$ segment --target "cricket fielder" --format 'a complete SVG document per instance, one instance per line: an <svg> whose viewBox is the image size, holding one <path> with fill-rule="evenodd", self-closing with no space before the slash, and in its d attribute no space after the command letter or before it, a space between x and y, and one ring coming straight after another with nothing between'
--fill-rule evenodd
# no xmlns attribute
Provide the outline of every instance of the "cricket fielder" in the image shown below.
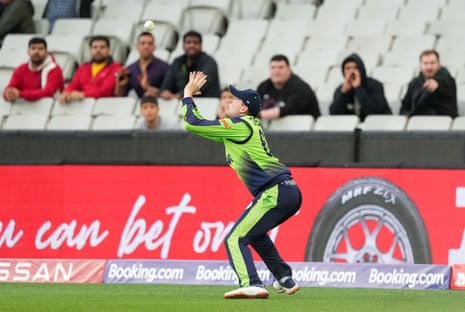
<svg viewBox="0 0 465 312"><path fill-rule="evenodd" d="M202 86L208 81L205 74L201 72L192 72L189 76L189 80L185 87L182 103L184 123L187 130L193 133L216 142L224 144L227 162L231 168L235 170L239 178L243 182L254 197L252 201L239 218L225 240L225 245L231 265L238 277L240 287L224 294L224 298L228 299L239 298L256 298L267 299L269 294L258 275L253 260L249 245L257 252L275 278L273 286L277 292L291 294L295 293L299 287L292 277L292 271L289 265L284 262L267 233L271 229L284 222L296 213L300 207L302 199L301 192L292 177L290 170L273 155L270 150L258 117L261 105L261 99L258 93L251 89L239 90L229 85L229 89L234 96L226 109L227 118L219 120L207 120L202 117L193 100L193 96L200 94Z"/></svg>

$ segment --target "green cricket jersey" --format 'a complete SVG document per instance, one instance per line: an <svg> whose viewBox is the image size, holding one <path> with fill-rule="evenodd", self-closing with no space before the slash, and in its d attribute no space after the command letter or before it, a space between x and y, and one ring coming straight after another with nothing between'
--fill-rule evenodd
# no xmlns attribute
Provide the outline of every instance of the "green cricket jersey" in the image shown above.
<svg viewBox="0 0 465 312"><path fill-rule="evenodd" d="M183 112L185 128L189 131L193 133L211 140L224 144L227 163L235 170L239 177L253 195L256 196L261 191L270 186L285 180L290 179L291 174L287 166L280 162L278 158L272 155L259 119L249 115L231 118L226 118L219 120L210 120L204 119L197 109L192 98L183 98Z"/></svg>

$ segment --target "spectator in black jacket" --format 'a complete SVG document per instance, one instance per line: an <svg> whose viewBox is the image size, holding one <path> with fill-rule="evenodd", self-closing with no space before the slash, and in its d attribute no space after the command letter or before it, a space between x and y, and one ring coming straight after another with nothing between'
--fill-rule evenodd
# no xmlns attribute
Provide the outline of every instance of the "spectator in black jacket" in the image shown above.
<svg viewBox="0 0 465 312"><path fill-rule="evenodd" d="M342 71L344 79L343 83L335 89L333 100L330 106L330 114L334 115L341 114L354 114L358 116L363 123L367 115L374 114L393 114L385 97L383 84L377 80L367 76L365 66L360 56L354 53L345 58L342 64Z"/></svg>
<svg viewBox="0 0 465 312"><path fill-rule="evenodd" d="M456 84L455 80L450 74L446 68L441 66L438 52L434 50L425 50L420 55L420 71L419 75L410 81L406 94L402 100L400 114L404 114L409 116L416 115L447 115L455 118L458 114Z"/></svg>
<svg viewBox="0 0 465 312"><path fill-rule="evenodd" d="M279 54L273 56L270 61L270 77L258 85L257 90L263 100L262 109L260 113L260 118L268 120L276 119L288 115L303 115L308 114L316 118L321 115L317 98L311 87L291 70L288 58L284 55Z"/></svg>

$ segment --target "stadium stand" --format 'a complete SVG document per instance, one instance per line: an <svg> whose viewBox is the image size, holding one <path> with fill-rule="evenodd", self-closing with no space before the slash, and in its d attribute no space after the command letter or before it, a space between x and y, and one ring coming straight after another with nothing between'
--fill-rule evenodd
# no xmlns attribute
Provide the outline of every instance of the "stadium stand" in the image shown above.
<svg viewBox="0 0 465 312"><path fill-rule="evenodd" d="M424 49L438 49L442 62L456 78L459 109L459 115L465 115L465 41L460 38L465 25L465 0L393 0L389 1L369 0L326 0L322 2L310 0L136 0L132 1L116 0L94 0L92 18L59 19L49 35L39 28L35 34L7 35L0 51L0 87L5 87L13 68L27 60L27 42L31 36L39 34L46 35L49 50L55 54L67 80L71 79L77 64L88 59L89 53L87 43L91 35L102 34L111 36L112 53L115 59L124 64L129 64L138 57L133 48L136 36L142 29L144 20L154 20L157 25L153 31L157 45L156 56L167 61L172 60L183 52L180 38L185 31L192 28L200 31L204 38L203 49L215 57L218 63L222 87L232 84L242 87L254 87L268 75L268 60L273 54L285 53L291 61L291 68L316 90L322 114L329 115L328 107L337 84L341 82L340 61L351 52L359 52L370 74L384 83L385 94L396 116L406 84L418 71L418 55ZM51 119L48 128L58 127L60 120L52 121L55 115L83 115L87 118L100 107L91 99L85 101L68 105L52 105L50 113ZM46 0L33 0L36 22L47 22L42 17ZM12 121L5 123L13 111L15 104L3 103L0 117L6 118L3 126L11 126ZM172 104L172 114L177 118L177 103L162 104L164 110ZM127 115L138 114L138 106L133 103L133 109ZM311 131L319 131L318 119ZM415 126L409 123L404 130Z"/></svg>

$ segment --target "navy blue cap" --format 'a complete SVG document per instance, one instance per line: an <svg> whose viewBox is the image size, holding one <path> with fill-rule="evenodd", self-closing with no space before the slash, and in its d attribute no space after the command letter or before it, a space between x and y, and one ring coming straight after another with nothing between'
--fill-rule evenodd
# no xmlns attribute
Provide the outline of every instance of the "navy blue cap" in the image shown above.
<svg viewBox="0 0 465 312"><path fill-rule="evenodd" d="M255 90L251 89L239 90L234 87L235 86L229 85L229 89L232 94L236 97L242 100L247 107L248 107L250 114L256 117L260 111L261 109L262 101L260 96Z"/></svg>

